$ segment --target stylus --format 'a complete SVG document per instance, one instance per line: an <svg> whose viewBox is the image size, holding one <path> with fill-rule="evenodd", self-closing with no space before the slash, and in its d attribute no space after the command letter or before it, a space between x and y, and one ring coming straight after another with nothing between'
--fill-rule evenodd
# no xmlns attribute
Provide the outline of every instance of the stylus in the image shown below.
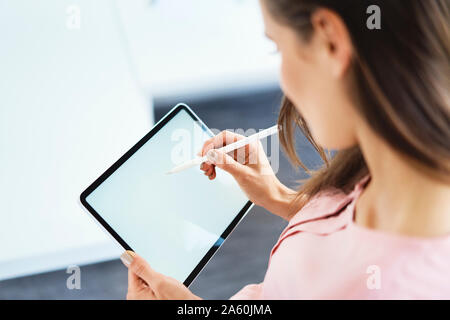
<svg viewBox="0 0 450 320"><path fill-rule="evenodd" d="M240 148L256 140L259 140L272 135L278 133L279 129L278 124L269 128L254 134L218 149L219 150L225 153L228 153L235 150ZM193 159L175 167L166 173L171 174L176 173L200 164L208 160L207 155L202 157L197 157Z"/></svg>

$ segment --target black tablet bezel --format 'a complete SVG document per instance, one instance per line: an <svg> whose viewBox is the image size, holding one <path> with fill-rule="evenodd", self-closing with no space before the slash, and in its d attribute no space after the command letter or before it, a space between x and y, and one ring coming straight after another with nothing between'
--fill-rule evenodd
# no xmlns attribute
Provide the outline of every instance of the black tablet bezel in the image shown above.
<svg viewBox="0 0 450 320"><path fill-rule="evenodd" d="M163 127L176 115L182 110L186 111L193 119L199 123L206 132L212 136L211 131L186 104L178 104L163 118L140 140L87 188L81 193L80 198L81 203L89 212L122 247L126 250L133 250L109 225L89 204L86 199L89 195L109 177L123 164L146 143ZM200 261L183 283L188 287L216 252L223 242L218 245L214 244ZM252 205L252 201L248 201L218 239L218 240L222 239L225 240L248 211Z"/></svg>

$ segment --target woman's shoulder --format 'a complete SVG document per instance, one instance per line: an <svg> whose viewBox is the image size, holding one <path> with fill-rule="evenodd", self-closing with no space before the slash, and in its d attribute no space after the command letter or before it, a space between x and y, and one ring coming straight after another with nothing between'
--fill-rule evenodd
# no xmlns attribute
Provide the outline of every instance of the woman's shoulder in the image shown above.
<svg viewBox="0 0 450 320"><path fill-rule="evenodd" d="M295 227L302 225L302 227L308 225L310 226L319 223L323 228L325 220L330 222L337 220L331 218L339 218L340 224L331 223L329 224L331 228L339 228L341 227L352 218L350 210L345 210L359 195L362 191L367 183L370 179L370 175L366 175L357 182L350 193L345 193L343 190L335 188L328 188L321 191L314 195L290 220L287 227L282 234Z"/></svg>
<svg viewBox="0 0 450 320"><path fill-rule="evenodd" d="M328 188L317 193L290 219L289 224L290 225L317 219L324 218L334 213L347 204L351 199L350 195L339 189L332 188Z"/></svg>

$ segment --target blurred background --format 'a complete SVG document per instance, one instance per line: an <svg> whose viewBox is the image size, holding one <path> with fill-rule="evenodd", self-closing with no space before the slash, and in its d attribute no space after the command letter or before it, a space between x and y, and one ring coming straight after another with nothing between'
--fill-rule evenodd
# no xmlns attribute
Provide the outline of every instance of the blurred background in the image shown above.
<svg viewBox="0 0 450 320"><path fill-rule="evenodd" d="M211 129L263 129L275 124L281 97L278 81L279 56L273 53L275 46L264 37L264 28L257 0L153 0L45 0L37 1L15 0L0 0L0 36L2 43L0 54L0 190L0 299L124 299L126 294L127 270L118 259L122 251L95 223L78 202L79 194L139 139L178 102L186 102ZM245 285L263 281L270 251L287 223L256 205L237 227L190 287L194 293L204 298L227 299ZM277 175L281 181L293 188L306 173L292 169L284 155L280 155L280 163ZM304 163L312 169L320 164L320 158L302 135L298 133L298 149ZM67 289L66 282L68 277L67 268L73 265L81 266L81 289Z"/></svg>

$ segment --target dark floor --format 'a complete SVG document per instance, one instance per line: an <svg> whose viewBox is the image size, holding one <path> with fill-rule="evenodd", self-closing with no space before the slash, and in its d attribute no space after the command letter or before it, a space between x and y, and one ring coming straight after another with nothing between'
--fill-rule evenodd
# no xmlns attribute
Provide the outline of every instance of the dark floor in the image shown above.
<svg viewBox="0 0 450 320"><path fill-rule="evenodd" d="M193 292L203 298L216 299L227 299L245 285L262 281L264 277L270 251L286 224L283 220L261 208L255 206L233 232L190 287ZM81 267L81 290L68 290L66 286L67 274L64 270L4 281L0 282L0 299L122 299L126 296L127 278L126 269L119 260ZM206 101L184 100L210 128L225 129L241 128L245 130L250 128L259 129L266 128L276 123L281 95L279 91L274 90L231 97L222 97ZM292 187L296 185L296 180L307 177L303 171L295 172L282 154L280 160L280 168L277 175L282 182ZM298 135L298 151L304 163L311 168L320 164L320 158L302 135ZM177 101L156 100L155 120L160 119Z"/></svg>

